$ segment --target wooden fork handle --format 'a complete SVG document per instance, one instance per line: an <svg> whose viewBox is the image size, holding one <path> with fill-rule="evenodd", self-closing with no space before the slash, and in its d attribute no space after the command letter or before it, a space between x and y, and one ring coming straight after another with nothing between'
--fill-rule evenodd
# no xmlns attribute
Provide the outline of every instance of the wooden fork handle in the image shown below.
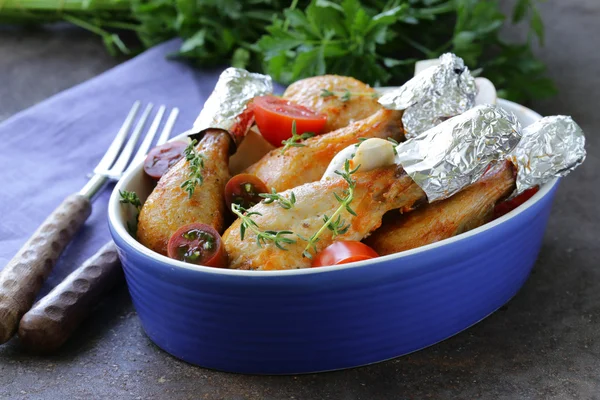
<svg viewBox="0 0 600 400"><path fill-rule="evenodd" d="M85 318L93 307L102 299L103 295L119 283L124 282L124 277L115 244L111 241L104 246L81 266L70 274L67 278L47 295L34 305L32 309L24 315L20 322L18 334L21 342L29 349L41 353L49 353L61 347L72 333Z"/></svg>
<svg viewBox="0 0 600 400"><path fill-rule="evenodd" d="M44 281L51 271L57 259L91 212L91 204L88 198L75 194L66 198L43 223L13 258L0 272L0 344L9 340L16 332L20 319L31 307Z"/></svg>

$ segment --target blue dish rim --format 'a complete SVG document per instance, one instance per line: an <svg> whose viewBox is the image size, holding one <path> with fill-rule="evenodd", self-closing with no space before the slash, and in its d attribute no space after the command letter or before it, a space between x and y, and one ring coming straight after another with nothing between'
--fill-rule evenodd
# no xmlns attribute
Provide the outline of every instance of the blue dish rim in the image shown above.
<svg viewBox="0 0 600 400"><path fill-rule="evenodd" d="M465 233L427 245L413 249L368 260L321 268L312 268L266 271L254 271L216 268L185 263L159 254L147 248L137 241L127 232L124 222L119 214L119 192L127 186L142 166L141 164L130 169L115 186L108 202L108 218L111 231L125 244L132 250L137 252L144 256L162 264L166 267L179 268L205 273L234 276L274 277L290 276L334 272L347 269L366 267L364 266L398 260L437 248L447 246L458 241L465 240L484 231L494 228L516 217L527 210L549 194L558 183L559 179L555 178L541 187L539 191L520 207L493 221ZM520 108L521 112L527 114L535 120L543 118L540 114L526 107L504 99L498 99L498 105L514 110ZM186 132L174 138L174 140L188 134Z"/></svg>

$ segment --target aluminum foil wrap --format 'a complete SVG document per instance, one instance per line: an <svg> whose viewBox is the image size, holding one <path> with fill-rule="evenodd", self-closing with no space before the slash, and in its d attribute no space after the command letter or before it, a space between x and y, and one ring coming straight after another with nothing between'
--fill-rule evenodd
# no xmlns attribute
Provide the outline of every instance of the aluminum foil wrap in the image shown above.
<svg viewBox="0 0 600 400"><path fill-rule="evenodd" d="M493 105L480 105L458 116L452 118L397 146L396 162L402 166L406 172L425 192L430 202L441 200L449 197L480 178L491 161L506 158L519 142L521 137L521 127L515 115Z"/></svg>
<svg viewBox="0 0 600 400"><path fill-rule="evenodd" d="M543 184L556 177L561 177L566 175L582 163L586 157L584 133L571 117L565 116L550 116L542 119L523 129L522 139L517 146L511 153L509 157L517 167L517 188L514 196L529 188Z"/></svg>
<svg viewBox="0 0 600 400"><path fill-rule="evenodd" d="M474 107L477 91L474 79L462 59L451 53L441 55L439 65L425 70L414 77L398 89L387 92L379 99L379 103L386 108L397 110L405 110L402 119L406 137L413 138L444 121L446 119L461 114Z"/></svg>
<svg viewBox="0 0 600 400"><path fill-rule="evenodd" d="M273 84L270 76L255 73L251 73L243 69L235 68L227 68L220 76L215 88L205 103L203 108L193 125L194 132L199 133L210 128L222 129L231 132L233 127L240 123L239 119L249 101L255 97L273 93Z"/></svg>

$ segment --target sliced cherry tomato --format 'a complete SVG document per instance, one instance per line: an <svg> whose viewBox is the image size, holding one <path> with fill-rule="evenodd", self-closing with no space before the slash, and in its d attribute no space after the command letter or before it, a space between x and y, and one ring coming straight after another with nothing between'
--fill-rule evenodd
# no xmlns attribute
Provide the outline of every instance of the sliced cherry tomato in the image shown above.
<svg viewBox="0 0 600 400"><path fill-rule="evenodd" d="M372 248L361 242L357 241L337 241L325 248L314 257L312 263L312 267L336 265L342 264L374 258L379 256Z"/></svg>
<svg viewBox="0 0 600 400"><path fill-rule="evenodd" d="M263 137L275 147L280 147L283 141L292 137L292 127L293 121L296 121L296 133L300 135L307 132L311 132L317 134L321 132L327 120L327 116L323 114L318 113L296 103L280 98L273 96L263 96L254 98L253 102L255 121Z"/></svg>
<svg viewBox="0 0 600 400"><path fill-rule="evenodd" d="M193 223L181 227L172 235L168 243L168 257L193 264L215 267L226 267L227 263L227 257L222 242L221 237L217 231L209 225L198 223Z"/></svg>
<svg viewBox="0 0 600 400"><path fill-rule="evenodd" d="M166 171L183 157L184 151L188 144L183 141L175 141L173 142L169 142L153 148L148 154L144 163L144 171L151 177L159 180Z"/></svg>
<svg viewBox="0 0 600 400"><path fill-rule="evenodd" d="M235 203L247 209L260 202L263 198L258 195L261 193L267 193L268 190L264 182L256 176L251 174L238 174L231 178L227 183L225 187L225 199L228 209L231 209L231 204Z"/></svg>
<svg viewBox="0 0 600 400"><path fill-rule="evenodd" d="M497 204L494 209L494 219L502 216L515 209L521 205L529 199L536 193L539 191L539 186L534 187L526 190L517 196L509 200L504 201Z"/></svg>

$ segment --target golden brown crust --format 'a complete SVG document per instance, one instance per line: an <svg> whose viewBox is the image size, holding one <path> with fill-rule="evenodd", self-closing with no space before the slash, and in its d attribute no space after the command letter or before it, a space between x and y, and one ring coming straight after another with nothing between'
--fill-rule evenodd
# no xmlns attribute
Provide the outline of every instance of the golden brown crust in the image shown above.
<svg viewBox="0 0 600 400"><path fill-rule="evenodd" d="M337 237L336 240L360 240L381 225L381 218L387 210L399 208L410 208L425 197L424 192L396 165L362 173L358 172L353 176L356 181L354 200L351 205L358 216L354 217L344 210L340 217L351 224L347 232ZM340 195L347 189L347 184L341 177L329 180L319 181L306 184L293 189L297 201L293 208L287 210L274 203L268 204L260 203L251 209L263 215L253 215L254 220L262 230L289 230L307 239L323 225L323 215L331 216L340 205L333 193ZM229 255L230 268L242 269L277 270L309 267L311 261L301 255L307 243L294 235L289 237L295 238L297 243L286 245L287 250L281 250L271 243L259 247L256 242L256 235L247 229L244 241L240 237L240 220L236 220L223 236L223 242ZM326 230L316 243L318 252L333 242L332 231ZM290 190L280 194L286 197L290 197Z"/></svg>
<svg viewBox="0 0 600 400"><path fill-rule="evenodd" d="M384 138L390 137L399 140L403 137L401 121L401 112L382 109L369 117L332 132L307 139L302 143L306 146L288 148L283 155L280 149L274 149L267 154L259 161L248 168L246 172L254 174L263 180L269 188L273 187L278 191L286 190L307 183L319 180L325 172L329 164L335 155L348 146L358 142L358 138L371 138L375 137Z"/></svg>
<svg viewBox="0 0 600 400"><path fill-rule="evenodd" d="M353 122L366 118L378 111L382 108L374 96L376 92L373 88L354 78L335 75L323 75L298 81L290 85L286 90L283 97L309 108L327 115L328 119L323 132L330 132L346 126ZM351 92L348 100L344 101L340 98L347 91ZM334 96L322 96L324 89L333 92Z"/></svg>
<svg viewBox="0 0 600 400"><path fill-rule="evenodd" d="M223 198L225 185L230 177L228 166L229 152L231 141L227 132L216 130L209 131L195 148L205 156L202 173L204 180L201 186L197 187L192 197L188 199L188 193L181 188L182 183L188 179L189 169L188 162L183 158L163 176L144 204L139 216L138 233L138 240L147 247L166 256L168 239L181 226L195 222L207 224L215 228L218 232L222 232L224 228L225 203Z"/></svg>
<svg viewBox="0 0 600 400"><path fill-rule="evenodd" d="M403 215L396 212L390 212L385 216L382 227L364 241L380 255L387 255L415 248L451 237L478 227L490 221L495 204L512 193L515 187L514 171L511 162L503 162L494 166L477 182L448 199L431 204L426 204L414 211Z"/></svg>

